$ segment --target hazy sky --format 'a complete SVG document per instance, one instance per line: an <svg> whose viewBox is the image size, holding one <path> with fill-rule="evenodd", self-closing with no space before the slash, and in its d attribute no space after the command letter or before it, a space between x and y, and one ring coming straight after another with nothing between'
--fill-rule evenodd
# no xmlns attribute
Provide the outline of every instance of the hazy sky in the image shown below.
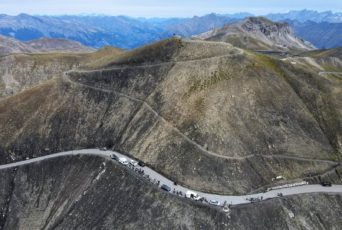
<svg viewBox="0 0 342 230"><path fill-rule="evenodd" d="M248 12L259 14L264 14L272 12L285 12L292 10L311 9L321 11L331 10L335 12L342 12L342 0L171 0L167 1L163 0L0 0L0 13L15 15L19 13L40 14L58 15L63 14L90 14L127 15L137 17L168 17L172 16L179 17L186 17L196 15L204 15L212 12L224 14L225 13Z"/></svg>

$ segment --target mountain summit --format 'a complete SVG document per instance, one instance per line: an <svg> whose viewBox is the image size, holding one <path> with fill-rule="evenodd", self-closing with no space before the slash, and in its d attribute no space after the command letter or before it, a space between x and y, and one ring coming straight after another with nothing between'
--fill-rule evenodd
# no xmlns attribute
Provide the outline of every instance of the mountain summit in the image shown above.
<svg viewBox="0 0 342 230"><path fill-rule="evenodd" d="M286 23L273 22L263 17L249 17L244 20L227 25L220 29L215 29L201 34L195 37L202 39L213 41L223 41L228 42L238 47L256 50L271 50L278 51L301 50L311 50L315 48L312 44L302 39L295 36L291 27Z"/></svg>

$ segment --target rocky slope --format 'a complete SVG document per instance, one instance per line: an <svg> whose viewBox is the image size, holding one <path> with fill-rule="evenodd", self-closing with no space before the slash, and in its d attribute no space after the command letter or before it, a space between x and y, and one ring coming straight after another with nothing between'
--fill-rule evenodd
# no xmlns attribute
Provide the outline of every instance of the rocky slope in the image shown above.
<svg viewBox="0 0 342 230"><path fill-rule="evenodd" d="M55 52L66 53L83 53L94 52L95 49L84 46L77 42L69 40L63 39L57 39L43 38L26 42L22 42L18 40L14 39L10 37L0 36L0 56L4 56L9 54L18 53L51 53Z"/></svg>
<svg viewBox="0 0 342 230"><path fill-rule="evenodd" d="M290 51L291 50L309 50L314 49L314 46L307 42L295 36L292 30L287 23L283 23L273 22L265 18L259 17L250 17L245 20L226 25L221 29L215 29L196 36L198 38L213 41L221 41L228 42L238 47L256 50Z"/></svg>
<svg viewBox="0 0 342 230"><path fill-rule="evenodd" d="M341 156L341 127L335 124L341 124L341 88L334 79L322 77L316 71L298 68L294 65L233 47L226 43L171 39L112 58L96 64L97 68L102 65L107 69L82 72L71 72L62 79L54 79L11 97L0 101L0 122L3 126L0 133L0 162L8 162L69 149L106 146L131 155L146 162L160 172L178 182L199 190L222 193L246 193L269 185L273 177L281 174L289 180L303 178L312 173L321 174L334 168Z"/></svg>
<svg viewBox="0 0 342 230"><path fill-rule="evenodd" d="M136 176L121 166L100 158L83 156L81 157L66 157L46 161L13 169L0 170L0 230L15 229L156 229L266 229L340 229L342 225L341 219L342 211L342 196L337 194L323 195L317 194L296 196L265 201L251 205L246 205L232 208L229 216L220 209L205 206L167 194Z"/></svg>

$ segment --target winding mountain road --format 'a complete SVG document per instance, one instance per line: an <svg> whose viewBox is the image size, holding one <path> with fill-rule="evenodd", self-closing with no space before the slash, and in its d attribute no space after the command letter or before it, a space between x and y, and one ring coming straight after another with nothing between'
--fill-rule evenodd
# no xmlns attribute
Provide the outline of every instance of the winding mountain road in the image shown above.
<svg viewBox="0 0 342 230"><path fill-rule="evenodd" d="M334 185L330 187L324 187L320 185L304 185L293 187L273 190L263 193L252 194L239 196L221 195L205 193L198 191L191 190L195 192L200 196L205 198L208 200L214 200L219 201L221 205L225 203L233 205L247 204L251 202L249 199L254 198L270 199L278 197L278 194L281 193L285 196L295 195L299 194L308 193L342 193L342 185ZM51 159L65 156L80 155L93 155L102 157L106 159L111 159L111 156L114 154L119 157L123 157L129 160L133 160L130 158L120 153L111 151L104 151L97 149L85 149L81 150L76 150L57 153L49 155L26 160L8 164L0 165L0 170L3 170L17 167ZM176 185L170 180L157 172L146 166L144 167L137 166L135 167L144 170L144 175L148 175L152 180L160 181L159 187L164 184L171 188L171 194L173 190L177 191L181 191L183 195L190 189L179 185ZM119 164L118 162L113 160L115 162ZM128 168L128 170L133 170Z"/></svg>

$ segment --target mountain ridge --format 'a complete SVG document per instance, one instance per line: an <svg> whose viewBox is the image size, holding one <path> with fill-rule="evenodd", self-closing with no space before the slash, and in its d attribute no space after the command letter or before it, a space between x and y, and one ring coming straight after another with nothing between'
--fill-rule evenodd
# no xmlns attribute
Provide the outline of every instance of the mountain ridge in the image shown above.
<svg viewBox="0 0 342 230"><path fill-rule="evenodd" d="M95 49L81 45L80 43L75 41L64 39L42 38L25 42L22 42L13 38L0 35L0 56L17 53L56 53L60 52L65 53L85 53L94 52Z"/></svg>

